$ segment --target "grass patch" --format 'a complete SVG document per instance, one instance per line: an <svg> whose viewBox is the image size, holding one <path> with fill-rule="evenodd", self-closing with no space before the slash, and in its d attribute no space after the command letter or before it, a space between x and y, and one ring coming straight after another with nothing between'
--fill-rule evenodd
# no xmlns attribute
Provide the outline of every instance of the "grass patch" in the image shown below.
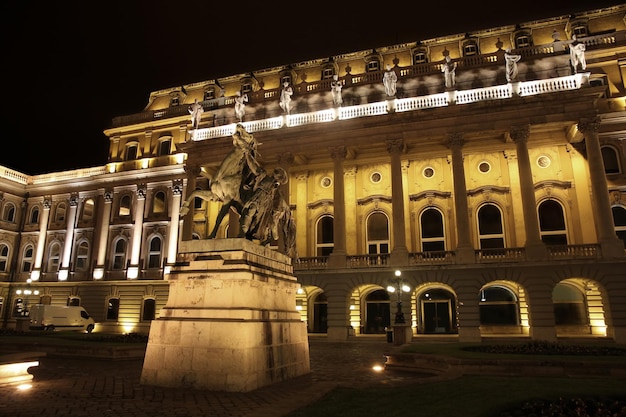
<svg viewBox="0 0 626 417"><path fill-rule="evenodd" d="M522 410L530 404L547 404L546 407L553 407L560 399L576 397L583 399L591 399L590 406L594 407L599 402L613 404L613 408L626 412L626 395L623 388L626 384L626 379L606 378L492 377L488 376L465 376L457 379L427 384L415 384L397 388L375 387L368 389L337 388L318 402L289 414L285 417L363 417L367 416L404 417L413 415L447 417L480 417L527 416L532 414L520 414L515 410ZM624 414L569 414L535 414L544 415L611 416Z"/></svg>

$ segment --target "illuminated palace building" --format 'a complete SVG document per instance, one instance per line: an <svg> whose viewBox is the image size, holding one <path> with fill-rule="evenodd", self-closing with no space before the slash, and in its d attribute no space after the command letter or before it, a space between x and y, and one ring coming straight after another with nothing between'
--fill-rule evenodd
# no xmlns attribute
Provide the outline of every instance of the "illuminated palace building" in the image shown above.
<svg viewBox="0 0 626 417"><path fill-rule="evenodd" d="M496 336L548 340L591 337L626 343L626 4L602 9L320 58L152 92L143 111L114 118L105 133L111 140L106 166L31 176L2 167L0 183L0 299L3 328L24 326L30 304L83 305L97 321L95 332L148 332L152 320L158 317L168 298L168 273L175 264L180 241L210 238L221 203L194 199L187 214L181 217L180 208L193 191L208 188L208 179L232 147L232 135L238 122L259 141L259 158L266 171L281 166L290 176L283 188L296 222L298 256L292 267L301 287L295 303L310 331L334 341L385 334L385 328L404 321L409 339L442 337L466 343ZM239 236L235 212L217 227L217 239ZM204 110L197 125L189 115L195 102ZM283 88L293 89L289 108L280 100ZM247 98L244 114L235 112L236 99ZM280 252L281 240L270 243Z"/></svg>

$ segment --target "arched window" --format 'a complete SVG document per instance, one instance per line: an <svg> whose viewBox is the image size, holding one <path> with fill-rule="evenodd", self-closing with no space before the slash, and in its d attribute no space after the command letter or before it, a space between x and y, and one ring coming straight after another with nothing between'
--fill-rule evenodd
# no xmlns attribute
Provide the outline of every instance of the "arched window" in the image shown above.
<svg viewBox="0 0 626 417"><path fill-rule="evenodd" d="M543 242L549 245L567 245L568 242L565 224L565 220L562 206L555 200L544 200L539 206L538 210L540 229L541 238Z"/></svg>
<svg viewBox="0 0 626 417"><path fill-rule="evenodd" d="M143 301L141 320L144 321L151 321L155 319L156 307L156 302L154 298L145 298Z"/></svg>
<svg viewBox="0 0 626 417"><path fill-rule="evenodd" d="M327 256L331 254L333 250L334 246L334 221L333 217L329 215L325 215L320 218L317 223L316 230L316 256Z"/></svg>
<svg viewBox="0 0 626 417"><path fill-rule="evenodd" d="M519 325L519 312L517 298L509 289L498 286L486 287L480 291L479 305L480 313L480 321L481 325Z"/></svg>
<svg viewBox="0 0 626 417"><path fill-rule="evenodd" d="M166 205L166 196L164 191L157 191L154 195L153 199L152 210L153 214L160 214L165 213Z"/></svg>
<svg viewBox="0 0 626 417"><path fill-rule="evenodd" d="M626 247L626 208L622 206L613 206L612 209L613 219L617 236L623 241L625 249Z"/></svg>
<svg viewBox="0 0 626 417"><path fill-rule="evenodd" d="M367 236L368 254L385 254L389 253L389 225L387 216L381 212L375 212L370 215L367 220Z"/></svg>
<svg viewBox="0 0 626 417"><path fill-rule="evenodd" d="M515 48L524 48L533 46L533 41L532 36L530 30L522 30L515 33L514 38Z"/></svg>
<svg viewBox="0 0 626 417"><path fill-rule="evenodd" d="M413 63L414 65L418 64L427 63L428 61L428 52L427 48L423 47L417 47L413 52Z"/></svg>
<svg viewBox="0 0 626 417"><path fill-rule="evenodd" d="M111 299L110 297L107 303L107 307L106 320L118 320L119 316L120 301L119 298L112 297Z"/></svg>
<svg viewBox="0 0 626 417"><path fill-rule="evenodd" d="M61 246L59 242L55 242L50 246L49 251L47 270L49 272L56 272L59 270L60 260Z"/></svg>
<svg viewBox="0 0 626 417"><path fill-rule="evenodd" d="M114 251L112 259L112 270L123 270L126 265L126 250L127 246L125 238L118 238L114 243L113 247Z"/></svg>
<svg viewBox="0 0 626 417"><path fill-rule="evenodd" d="M132 200L131 196L128 194L124 195L120 198L120 199L118 215L121 217L128 216L130 216L131 212L131 208Z"/></svg>
<svg viewBox="0 0 626 417"><path fill-rule="evenodd" d="M158 145L158 156L170 155L171 151L171 138L164 138L166 139L161 139Z"/></svg>
<svg viewBox="0 0 626 417"><path fill-rule="evenodd" d="M138 143L136 142L130 142L132 143L127 144L125 152L125 160L128 161L137 159L138 155Z"/></svg>
<svg viewBox="0 0 626 417"><path fill-rule="evenodd" d="M554 309L555 325L583 325L588 324L584 294L577 288L572 285L563 283L559 283L555 287L553 291L552 297Z"/></svg>
<svg viewBox="0 0 626 417"><path fill-rule="evenodd" d="M194 210L199 210L203 208L204 201L202 198L196 197L195 196L194 203ZM200 191L203 189L199 188L196 188L196 191Z"/></svg>
<svg viewBox="0 0 626 417"><path fill-rule="evenodd" d="M87 271L89 264L89 242L83 240L78 243L76 250L75 269L77 271Z"/></svg>
<svg viewBox="0 0 626 417"><path fill-rule="evenodd" d="M157 269L161 267L161 255L162 241L161 237L157 236L153 236L149 241L148 265L147 266L148 269Z"/></svg>
<svg viewBox="0 0 626 417"><path fill-rule="evenodd" d="M505 248L505 243L501 211L495 204L484 204L478 211L477 219L478 218L479 243L481 249L486 249Z"/></svg>
<svg viewBox="0 0 626 417"><path fill-rule="evenodd" d="M32 244L28 244L23 248L23 253L21 265L21 271L24 272L30 272L32 267L34 248Z"/></svg>
<svg viewBox="0 0 626 417"><path fill-rule="evenodd" d="M39 221L39 207L37 206L33 206L31 209L29 219L29 223L32 224L37 224Z"/></svg>
<svg viewBox="0 0 626 417"><path fill-rule="evenodd" d="M90 222L93 220L94 214L95 203L94 199L90 198L89 198L85 200L83 204L81 217L82 221L86 222Z"/></svg>
<svg viewBox="0 0 626 417"><path fill-rule="evenodd" d="M9 264L9 247L8 245L4 243L0 243L0 272L7 272L7 268Z"/></svg>
<svg viewBox="0 0 626 417"><path fill-rule="evenodd" d="M7 202L4 207L3 210L2 216L2 220L13 223L15 220L16 207L13 203L9 202Z"/></svg>
<svg viewBox="0 0 626 417"><path fill-rule="evenodd" d="M55 223L61 223L65 221L66 215L66 205L63 201L57 205L55 213Z"/></svg>
<svg viewBox="0 0 626 417"><path fill-rule="evenodd" d="M368 294L365 300L366 304L365 333L372 334L381 333L385 333L385 327L389 326L391 322L390 303L389 293L384 290L377 290Z"/></svg>
<svg viewBox="0 0 626 417"><path fill-rule="evenodd" d="M445 245L443 217L439 210L432 208L428 208L421 213L420 220L420 238L423 252L432 251L445 251Z"/></svg>
<svg viewBox="0 0 626 417"><path fill-rule="evenodd" d="M602 146L601 150L605 173L608 174L619 174L621 171L618 154L615 148L611 146Z"/></svg>

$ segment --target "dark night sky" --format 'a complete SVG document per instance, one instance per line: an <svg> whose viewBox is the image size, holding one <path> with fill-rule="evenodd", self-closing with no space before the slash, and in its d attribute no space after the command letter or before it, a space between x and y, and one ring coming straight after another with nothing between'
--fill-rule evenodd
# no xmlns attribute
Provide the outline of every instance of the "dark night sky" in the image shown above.
<svg viewBox="0 0 626 417"><path fill-rule="evenodd" d="M235 6L218 5L208 0L164 0L60 2L5 0L2 5L2 32L4 81L2 107L2 139L5 145L0 155L0 165L33 175L43 173L104 165L107 161L108 140L103 133L114 117L140 112L146 105L150 92L180 85L349 52L563 15L619 4L622 2L597 0L501 2L477 12L470 1L406 2L399 1L379 2L377 7L365 6L364 2L345 2L332 7L307 10L292 9L297 3L281 2L282 6L274 6L265 2L218 2Z"/></svg>

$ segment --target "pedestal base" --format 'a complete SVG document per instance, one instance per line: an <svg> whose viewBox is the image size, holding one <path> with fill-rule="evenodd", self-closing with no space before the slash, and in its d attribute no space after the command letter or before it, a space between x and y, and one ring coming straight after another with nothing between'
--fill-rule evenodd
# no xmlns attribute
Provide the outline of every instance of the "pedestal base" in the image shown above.
<svg viewBox="0 0 626 417"><path fill-rule="evenodd" d="M179 261L168 277L170 284L169 298L158 319L152 322L141 378L141 384L169 387L184 387L221 391L246 392L310 372L308 337L306 327L295 307L295 296L298 285L293 275L290 258L270 249L255 244L245 239L186 240L180 245Z"/></svg>

